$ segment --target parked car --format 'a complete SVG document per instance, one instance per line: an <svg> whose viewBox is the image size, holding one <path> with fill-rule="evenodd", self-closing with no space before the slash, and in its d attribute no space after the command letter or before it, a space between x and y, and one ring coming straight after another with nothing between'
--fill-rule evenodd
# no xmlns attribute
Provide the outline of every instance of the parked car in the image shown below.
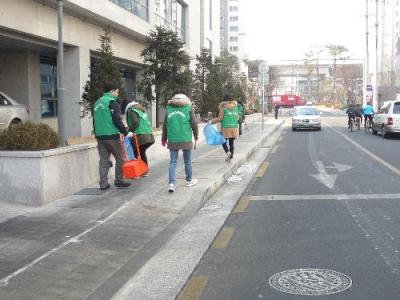
<svg viewBox="0 0 400 300"><path fill-rule="evenodd" d="M391 134L396 133L400 133L400 101L386 101L378 110L374 117L373 133L376 134L381 131L383 137L386 138Z"/></svg>
<svg viewBox="0 0 400 300"><path fill-rule="evenodd" d="M0 92L0 129L7 129L11 125L15 124L29 120L29 113L27 107L24 105L20 104L4 93Z"/></svg>
<svg viewBox="0 0 400 300"><path fill-rule="evenodd" d="M321 125L320 114L316 108L311 106L296 106L293 113L292 118L292 131L295 131L299 129L312 129L321 130Z"/></svg>

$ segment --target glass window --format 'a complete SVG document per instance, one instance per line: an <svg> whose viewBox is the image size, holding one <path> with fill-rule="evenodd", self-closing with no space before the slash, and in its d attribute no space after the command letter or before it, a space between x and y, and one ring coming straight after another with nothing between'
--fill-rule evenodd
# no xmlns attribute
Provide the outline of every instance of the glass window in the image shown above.
<svg viewBox="0 0 400 300"><path fill-rule="evenodd" d="M40 62L40 72L41 94L41 113L42 117L53 117L57 116L57 73L56 58L41 57Z"/></svg>
<svg viewBox="0 0 400 300"><path fill-rule="evenodd" d="M233 36L231 37L230 38L230 42L237 42L238 41L238 37L237 36Z"/></svg>
<svg viewBox="0 0 400 300"><path fill-rule="evenodd" d="M148 20L148 0L110 0L110 1L123 8L127 10L145 20Z"/></svg>
<svg viewBox="0 0 400 300"><path fill-rule="evenodd" d="M239 30L238 26L230 26L229 30L230 28L230 31L235 32L237 32Z"/></svg>
<svg viewBox="0 0 400 300"><path fill-rule="evenodd" d="M400 102L395 102L393 108L393 113L396 114L400 114Z"/></svg>
<svg viewBox="0 0 400 300"><path fill-rule="evenodd" d="M156 21L157 25L163 26L177 33L178 37L185 41L185 26L186 28L185 19L185 8L179 1L175 0L156 0L155 7L156 5Z"/></svg>
<svg viewBox="0 0 400 300"><path fill-rule="evenodd" d="M233 12L238 11L238 7L236 6L230 6L229 9L230 12Z"/></svg>

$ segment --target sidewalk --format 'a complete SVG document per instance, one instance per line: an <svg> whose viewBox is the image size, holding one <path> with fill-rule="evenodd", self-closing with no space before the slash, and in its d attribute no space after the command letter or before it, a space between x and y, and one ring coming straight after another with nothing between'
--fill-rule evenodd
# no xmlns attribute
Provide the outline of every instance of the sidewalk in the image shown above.
<svg viewBox="0 0 400 300"><path fill-rule="evenodd" d="M178 163L176 192L170 195L167 190L168 159L150 160L151 169L149 177L134 181L129 190L118 190L114 189L104 192L99 191L97 187L86 189L71 197L59 200L52 204L43 208L30 208L1 203L0 256L0 299L109 299L156 253L182 228L237 168L246 161L259 146L282 124L282 120L273 120L269 115L265 120L265 129L262 133L260 118L254 116L252 122L248 121L249 130L244 130L244 135L236 141L235 157L231 163L224 162L225 155L221 147L202 145L193 153L193 175L200 181L197 186L190 188L184 186L183 161L181 155Z"/></svg>

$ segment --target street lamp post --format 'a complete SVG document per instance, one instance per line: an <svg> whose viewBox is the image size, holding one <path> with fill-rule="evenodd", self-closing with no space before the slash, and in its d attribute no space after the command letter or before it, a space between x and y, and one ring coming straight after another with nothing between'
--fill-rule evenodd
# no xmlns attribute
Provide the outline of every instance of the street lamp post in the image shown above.
<svg viewBox="0 0 400 300"><path fill-rule="evenodd" d="M261 73L262 91L262 130L264 130L264 122L265 104L265 78L266 74L268 71L268 65L264 60L259 66L259 73Z"/></svg>
<svg viewBox="0 0 400 300"><path fill-rule="evenodd" d="M60 139L60 143L63 147L66 143L66 137L65 126L66 122L65 117L66 110L65 107L66 105L64 97L65 91L63 79L64 71L64 59L63 36L63 0L57 0L58 14L58 45L57 68L58 72L57 81L58 108L57 112L58 118L58 132Z"/></svg>

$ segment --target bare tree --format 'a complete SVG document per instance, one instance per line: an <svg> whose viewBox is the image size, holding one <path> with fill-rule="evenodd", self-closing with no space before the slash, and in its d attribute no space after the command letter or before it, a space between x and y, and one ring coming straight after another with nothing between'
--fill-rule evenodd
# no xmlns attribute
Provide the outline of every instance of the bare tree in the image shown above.
<svg viewBox="0 0 400 300"><path fill-rule="evenodd" d="M342 59L349 58L342 55L347 52L349 52L347 48L341 45L338 45L330 44L325 46L329 51L329 52L333 59L333 82L332 99L334 103L336 100L336 73L337 61L338 59Z"/></svg>

